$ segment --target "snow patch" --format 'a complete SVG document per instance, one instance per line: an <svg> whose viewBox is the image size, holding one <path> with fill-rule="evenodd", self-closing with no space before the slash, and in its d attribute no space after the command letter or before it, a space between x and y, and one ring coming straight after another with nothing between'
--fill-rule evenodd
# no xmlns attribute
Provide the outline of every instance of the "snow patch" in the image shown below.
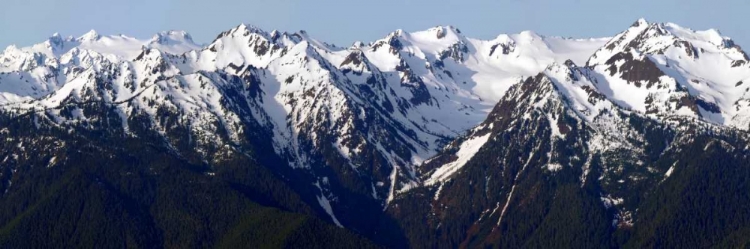
<svg viewBox="0 0 750 249"><path fill-rule="evenodd" d="M548 163L550 164L546 164L546 168L551 172L556 172L560 171L563 167L563 166L557 163Z"/></svg>
<svg viewBox="0 0 750 249"><path fill-rule="evenodd" d="M457 159L454 161L438 168L424 184L428 186L444 181L454 174L470 160L488 140L492 133L488 133L478 137L473 137L465 141L461 144L459 149L456 153Z"/></svg>
<svg viewBox="0 0 750 249"><path fill-rule="evenodd" d="M339 227L343 228L342 224L339 221L336 217L334 213L332 208L331 203L328 198L329 197L326 197L322 188L318 182L317 182L313 185L315 186L320 190L321 194L320 196L317 196L318 203L331 218L334 223Z"/></svg>

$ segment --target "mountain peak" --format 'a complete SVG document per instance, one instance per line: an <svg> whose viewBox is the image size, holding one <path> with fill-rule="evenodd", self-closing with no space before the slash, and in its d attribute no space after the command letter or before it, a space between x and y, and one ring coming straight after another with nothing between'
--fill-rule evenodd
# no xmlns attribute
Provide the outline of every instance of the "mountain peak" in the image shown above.
<svg viewBox="0 0 750 249"><path fill-rule="evenodd" d="M352 44L351 48L354 49L360 49L365 46L365 43L361 41L356 41Z"/></svg>
<svg viewBox="0 0 750 249"><path fill-rule="evenodd" d="M270 35L273 40L274 38L274 40L279 38L282 34L282 33L275 29L271 31Z"/></svg>
<svg viewBox="0 0 750 249"><path fill-rule="evenodd" d="M54 33L49 37L48 41L50 44L51 45L61 45L64 41L62 37L59 33Z"/></svg>
<svg viewBox="0 0 750 249"><path fill-rule="evenodd" d="M541 38L541 36L536 33L536 32L528 30L527 30L520 32L518 35L519 40L527 42L529 42L539 38Z"/></svg>
<svg viewBox="0 0 750 249"><path fill-rule="evenodd" d="M406 32L402 29L398 29L390 33L388 37L390 38L394 38L403 36L405 33Z"/></svg>
<svg viewBox="0 0 750 249"><path fill-rule="evenodd" d="M715 29L697 31L671 23L653 23L645 26L642 22L619 34L593 55L587 63L603 84L597 84L603 94L620 105L647 115L656 117L683 116L701 118L705 121L722 124L744 126L741 122L734 121L741 108L735 104L742 99L739 94L726 93L723 88L735 87L750 76L750 71L740 68L747 63L748 55L729 38L723 36Z"/></svg>
<svg viewBox="0 0 750 249"><path fill-rule="evenodd" d="M730 42L726 42L732 40L728 37L723 37L719 31L715 29L711 29L700 31L698 31L683 27L673 23L666 23L661 26L671 34L681 39L694 42L696 41L701 42L705 42L713 45L720 48L731 48Z"/></svg>
<svg viewBox="0 0 750 249"><path fill-rule="evenodd" d="M161 36L177 36L187 38L191 37L190 34L185 31L179 30L170 30L168 31L163 31L156 34L156 35Z"/></svg>
<svg viewBox="0 0 750 249"><path fill-rule="evenodd" d="M693 58L705 52L721 53L733 59L743 59L745 55L734 43L729 37L724 37L717 29L712 29L701 31L697 31L677 25L673 23L648 23L643 19L639 19L634 25L616 36L611 40L602 48L589 59L590 65L599 64L605 61L614 54L630 49L635 49L641 53L655 55L661 55L674 48L684 51L688 57Z"/></svg>
<svg viewBox="0 0 750 249"><path fill-rule="evenodd" d="M101 38L100 34L95 31L93 29L88 32L80 37L79 36L79 40L83 42L88 41L93 41L97 40Z"/></svg>
<svg viewBox="0 0 750 249"><path fill-rule="evenodd" d="M437 26L430 29L427 31L430 32L435 33L435 35L437 39L441 39L451 35L457 36L461 34L460 30L459 30L453 26L449 25L447 26Z"/></svg>
<svg viewBox="0 0 750 249"><path fill-rule="evenodd" d="M223 38L228 37L246 37L250 36L254 34L261 37L266 40L272 40L270 34L259 28L251 25L247 25L243 23L229 30L223 32L218 35L211 44L212 44Z"/></svg>
<svg viewBox="0 0 750 249"><path fill-rule="evenodd" d="M190 34L184 31L172 30L160 32L154 35L151 40L154 42L164 45L179 43L194 43Z"/></svg>
<svg viewBox="0 0 750 249"><path fill-rule="evenodd" d="M644 18L640 18L634 22L631 26L631 27L635 27L648 26L649 24L649 22Z"/></svg>
<svg viewBox="0 0 750 249"><path fill-rule="evenodd" d="M239 25L228 33L235 34L240 34L244 36L246 36L250 34L258 34L268 38L269 34L260 28L256 26L252 25L246 25L244 22Z"/></svg>

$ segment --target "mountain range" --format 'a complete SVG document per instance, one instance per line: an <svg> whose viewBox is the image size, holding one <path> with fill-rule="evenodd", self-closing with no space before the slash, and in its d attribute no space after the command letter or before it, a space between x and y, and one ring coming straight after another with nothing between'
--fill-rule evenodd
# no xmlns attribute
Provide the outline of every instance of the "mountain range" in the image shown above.
<svg viewBox="0 0 750 249"><path fill-rule="evenodd" d="M208 44L198 44L184 31L167 31L142 40L121 35L107 37L92 31L77 38L53 34L47 41L27 47L10 46L0 53L0 225L0 246L8 248L41 247L342 247L430 248L525 247L636 248L647 247L745 247L750 245L750 68L750 58L738 45L715 30L696 31L671 23L651 23L641 19L614 37L582 39L543 36L530 31L483 40L466 37L457 27L441 26L418 32L394 31L381 40L341 47L316 40L305 32L269 32L244 24L223 32Z"/></svg>

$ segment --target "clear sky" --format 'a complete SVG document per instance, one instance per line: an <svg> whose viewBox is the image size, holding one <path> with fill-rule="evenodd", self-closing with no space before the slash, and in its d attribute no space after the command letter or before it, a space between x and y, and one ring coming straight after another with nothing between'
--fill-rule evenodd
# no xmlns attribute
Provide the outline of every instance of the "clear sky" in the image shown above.
<svg viewBox="0 0 750 249"><path fill-rule="evenodd" d="M503 33L514 33L530 29L540 34L580 38L611 36L623 30L640 17L644 17L651 22L671 22L697 30L712 28L719 29L723 35L733 37L738 44L750 47L750 0L501 0L256 0L1 0L0 5L0 47L16 44L22 46L40 42L56 32L66 36L79 36L94 28L102 35L123 34L139 38L147 38L159 31L175 29L189 31L198 43L210 42L216 35L241 23L251 24L269 31L275 29L292 32L304 29L315 38L340 45L348 45L357 40L368 42L378 39L399 28L409 31L423 30L436 25L453 25L461 29L466 36L488 39Z"/></svg>

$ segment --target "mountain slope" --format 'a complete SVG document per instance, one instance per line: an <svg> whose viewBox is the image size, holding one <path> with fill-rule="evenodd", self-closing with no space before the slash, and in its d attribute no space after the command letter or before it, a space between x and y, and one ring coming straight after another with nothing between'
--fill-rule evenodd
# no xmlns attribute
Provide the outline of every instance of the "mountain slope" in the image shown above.
<svg viewBox="0 0 750 249"><path fill-rule="evenodd" d="M729 223L714 222L704 223L688 217L712 214L716 220L730 219L746 205L741 202L706 204L703 192L692 190L690 196L681 199L674 194L675 188L684 188L694 181L708 189L727 188L720 195L742 191L748 187L741 183L747 177L748 133L674 117L670 122L661 123L613 104L595 90L594 85L586 76L586 70L569 63L565 65L553 65L543 73L512 87L498 104L485 122L448 146L445 150L419 168L424 170L425 185L397 198L390 212L401 221L412 244L427 248L434 247L598 247L689 246L695 242L705 245L716 244L737 229L747 228L744 215ZM654 229L664 229L675 224L666 225L654 217L656 211L662 215L675 211L684 217L671 216L667 222L681 222L692 229L709 225L726 229L708 236L696 230L684 229L682 234L667 233L653 234ZM678 174L693 178L708 170L742 172L739 177L715 173L722 182L708 183L702 180L672 177ZM701 212L696 206L724 208L727 213ZM712 163L701 163L704 158L722 158ZM658 236L669 236L668 244ZM739 195L739 199L746 201L747 195ZM667 210L657 205L672 205Z"/></svg>
<svg viewBox="0 0 750 249"><path fill-rule="evenodd" d="M248 246L253 247L292 247L307 246L312 242L322 247L330 246L375 248L375 245L361 237L317 219L313 209L302 201L300 196L287 186L274 169L262 167L254 157L228 153L222 155L222 169L212 169L201 163L190 162L189 155L175 154L157 140L150 140L145 137L131 138L116 134L106 134L107 130L90 131L95 134L67 133L65 129L52 127L36 129L33 115L11 120L2 120L2 134L7 137L0 144L3 169L1 173L3 197L0 201L1 214L0 239L3 248L34 247L202 247L218 245L224 247Z"/></svg>
<svg viewBox="0 0 750 249"><path fill-rule="evenodd" d="M29 217L40 217L61 231L70 231L78 222L55 219L96 213L101 224L122 215L132 218L112 229L136 245L161 244L167 247L235 246L277 232L270 246L283 246L293 242L332 245L322 237L346 238L362 236L384 247L618 247L728 245L745 242L744 196L748 149L747 77L750 71L746 54L729 39L713 31L694 31L671 24L652 24L642 20L611 39L572 39L542 36L529 31L482 40L467 37L452 25L411 33L398 30L377 41L340 48L312 38L305 32L269 32L244 24L223 32L205 46L196 45L186 32L166 31L144 40L120 36L101 36L94 31L75 39L55 35L44 43L24 48L10 47L0 54L0 129L4 154L0 154L0 207L8 209L0 235L13 243L36 230ZM70 246L88 246L87 234L112 235L86 230ZM198 226L195 232L170 231L171 226ZM681 237L671 231L679 224L685 226ZM214 215L214 203L229 203ZM707 193L728 198L714 203ZM262 223L278 224L263 232ZM63 241L64 233L48 234ZM719 215L700 208L723 210ZM697 234L709 226L712 233ZM301 234L319 228L321 233ZM54 206L70 207L56 212ZM355 245L370 245L357 239Z"/></svg>
<svg viewBox="0 0 750 249"><path fill-rule="evenodd" d="M601 92L618 103L633 110L653 116L666 116L677 115L698 117L713 123L741 128L746 130L750 128L747 119L747 93L750 86L743 83L750 78L750 68L748 55L729 38L721 36L716 30L695 31L670 23L649 23L641 19L623 33L619 34L595 53L587 63L596 77L597 85Z"/></svg>

